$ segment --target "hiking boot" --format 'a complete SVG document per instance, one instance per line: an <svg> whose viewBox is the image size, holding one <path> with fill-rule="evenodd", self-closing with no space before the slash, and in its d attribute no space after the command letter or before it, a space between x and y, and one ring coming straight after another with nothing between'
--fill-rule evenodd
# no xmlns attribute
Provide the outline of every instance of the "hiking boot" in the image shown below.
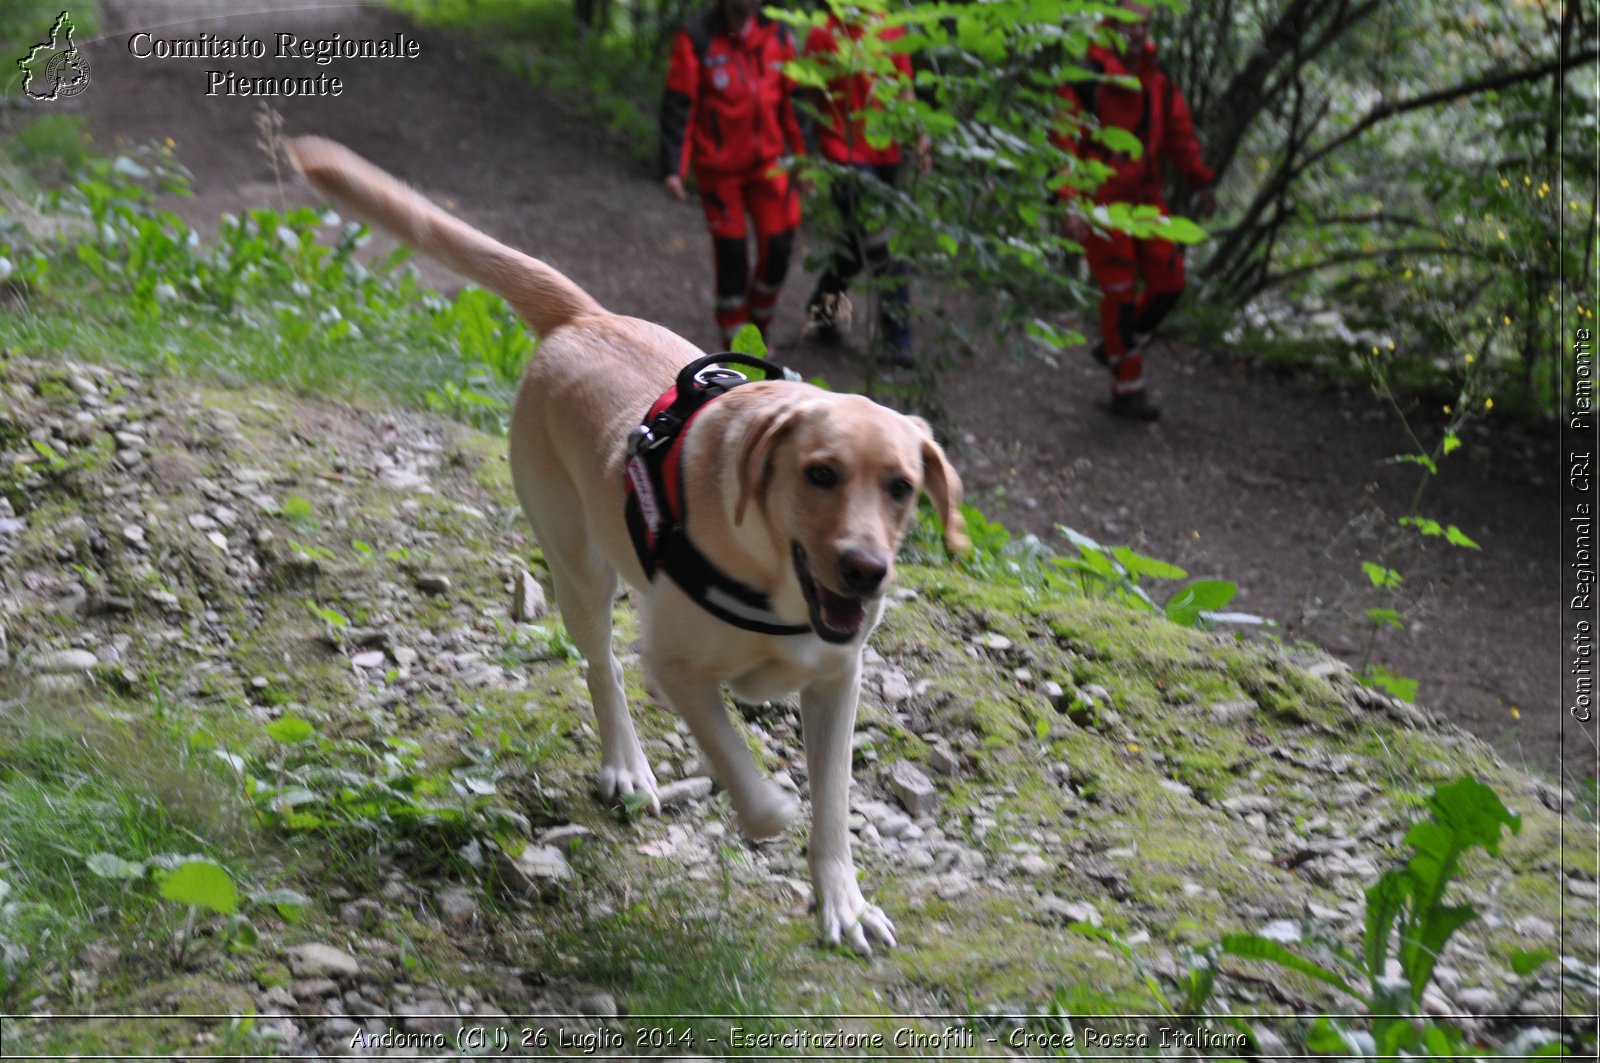
<svg viewBox="0 0 1600 1063"><path fill-rule="evenodd" d="M804 334L811 341L824 344L839 344L844 337L840 324L840 304L845 301L842 295L828 294L819 290L812 295L807 307Z"/></svg>
<svg viewBox="0 0 1600 1063"><path fill-rule="evenodd" d="M1114 395L1108 408L1113 416L1130 420L1145 422L1154 422L1160 418L1160 408L1151 403L1143 391L1130 394Z"/></svg>

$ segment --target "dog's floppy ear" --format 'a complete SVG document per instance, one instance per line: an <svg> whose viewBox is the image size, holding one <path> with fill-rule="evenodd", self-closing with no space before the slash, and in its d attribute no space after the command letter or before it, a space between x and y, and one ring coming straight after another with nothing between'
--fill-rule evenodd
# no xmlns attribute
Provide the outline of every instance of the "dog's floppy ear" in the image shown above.
<svg viewBox="0 0 1600 1063"><path fill-rule="evenodd" d="M911 420L923 437L921 446L923 461L923 488L933 503L939 515L947 548L956 553L965 553L971 546L960 509L963 491L959 476L934 438L931 426L923 418L912 416Z"/></svg>
<svg viewBox="0 0 1600 1063"><path fill-rule="evenodd" d="M747 507L753 496L765 493L770 477L772 456L777 445L798 420L802 405L796 402L775 403L750 418L738 441L737 485L738 491L734 514L734 525L742 524Z"/></svg>

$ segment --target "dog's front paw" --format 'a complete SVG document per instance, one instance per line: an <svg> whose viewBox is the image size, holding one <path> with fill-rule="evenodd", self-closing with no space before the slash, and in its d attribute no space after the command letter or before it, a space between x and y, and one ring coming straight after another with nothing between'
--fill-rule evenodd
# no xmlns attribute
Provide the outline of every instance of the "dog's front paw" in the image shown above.
<svg viewBox="0 0 1600 1063"><path fill-rule="evenodd" d="M749 837L757 840L772 837L784 831L794 822L799 810L799 802L794 796L769 782L763 782L754 792L735 806L740 828Z"/></svg>
<svg viewBox="0 0 1600 1063"><path fill-rule="evenodd" d="M830 946L845 945L860 955L871 955L873 942L893 949L897 943L894 925L881 909L866 900L855 883L853 871L846 869L839 874L830 876L834 881L824 881L823 876L816 876L818 921L822 940Z"/></svg>
<svg viewBox="0 0 1600 1063"><path fill-rule="evenodd" d="M596 793L607 804L625 800L634 794L645 799L649 812L660 815L661 809L657 783L652 770L640 757L638 763L604 764L596 782Z"/></svg>

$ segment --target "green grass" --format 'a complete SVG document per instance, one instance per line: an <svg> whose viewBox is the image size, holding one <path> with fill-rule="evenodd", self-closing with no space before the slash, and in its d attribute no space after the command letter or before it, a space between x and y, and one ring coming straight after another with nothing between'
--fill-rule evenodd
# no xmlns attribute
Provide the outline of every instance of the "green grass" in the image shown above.
<svg viewBox="0 0 1600 1063"><path fill-rule="evenodd" d="M197 854L243 870L252 858L253 842L231 782L206 762L189 759L181 739L151 717L152 703L118 703L69 695L48 699L31 692L25 704L21 699L0 703L0 898L0 1010L16 1007L44 987L36 979L92 941L149 932L153 941L170 940L176 909L161 900L147 877L120 878L91 871L90 859L105 854L135 864Z"/></svg>
<svg viewBox="0 0 1600 1063"><path fill-rule="evenodd" d="M672 1016L719 1015L751 1016L751 1029L762 1025L761 1015L779 1011L780 943L758 932L758 928L731 913L726 905L709 902L705 894L716 889L711 883L691 891L672 883L610 914L575 922L556 936L556 955L567 957L567 974L623 995L634 1013Z"/></svg>
<svg viewBox="0 0 1600 1063"><path fill-rule="evenodd" d="M111 359L143 370L209 377L230 385L262 381L298 394L354 398L371 395L375 386L395 402L438 410L484 428L499 428L522 366L535 346L522 325L496 295L468 288L451 300L418 286L403 249L377 261L362 261L366 230L307 208L284 212L262 209L225 219L214 241L205 241L177 215L154 205L156 191L186 191L185 173L167 149L145 149L113 160L93 159L72 183L47 195L14 189L13 197L31 200L49 222L33 231L0 227L0 265L15 293L0 320L0 347L96 361Z"/></svg>

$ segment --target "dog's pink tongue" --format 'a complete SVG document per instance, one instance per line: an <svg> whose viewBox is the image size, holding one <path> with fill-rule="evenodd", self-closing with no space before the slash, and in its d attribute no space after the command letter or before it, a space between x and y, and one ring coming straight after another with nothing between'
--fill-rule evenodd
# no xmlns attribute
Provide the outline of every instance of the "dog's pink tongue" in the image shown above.
<svg viewBox="0 0 1600 1063"><path fill-rule="evenodd" d="M864 607L861 599L844 597L819 587L820 594L821 618L828 627L840 631L851 631L860 625L864 614Z"/></svg>

